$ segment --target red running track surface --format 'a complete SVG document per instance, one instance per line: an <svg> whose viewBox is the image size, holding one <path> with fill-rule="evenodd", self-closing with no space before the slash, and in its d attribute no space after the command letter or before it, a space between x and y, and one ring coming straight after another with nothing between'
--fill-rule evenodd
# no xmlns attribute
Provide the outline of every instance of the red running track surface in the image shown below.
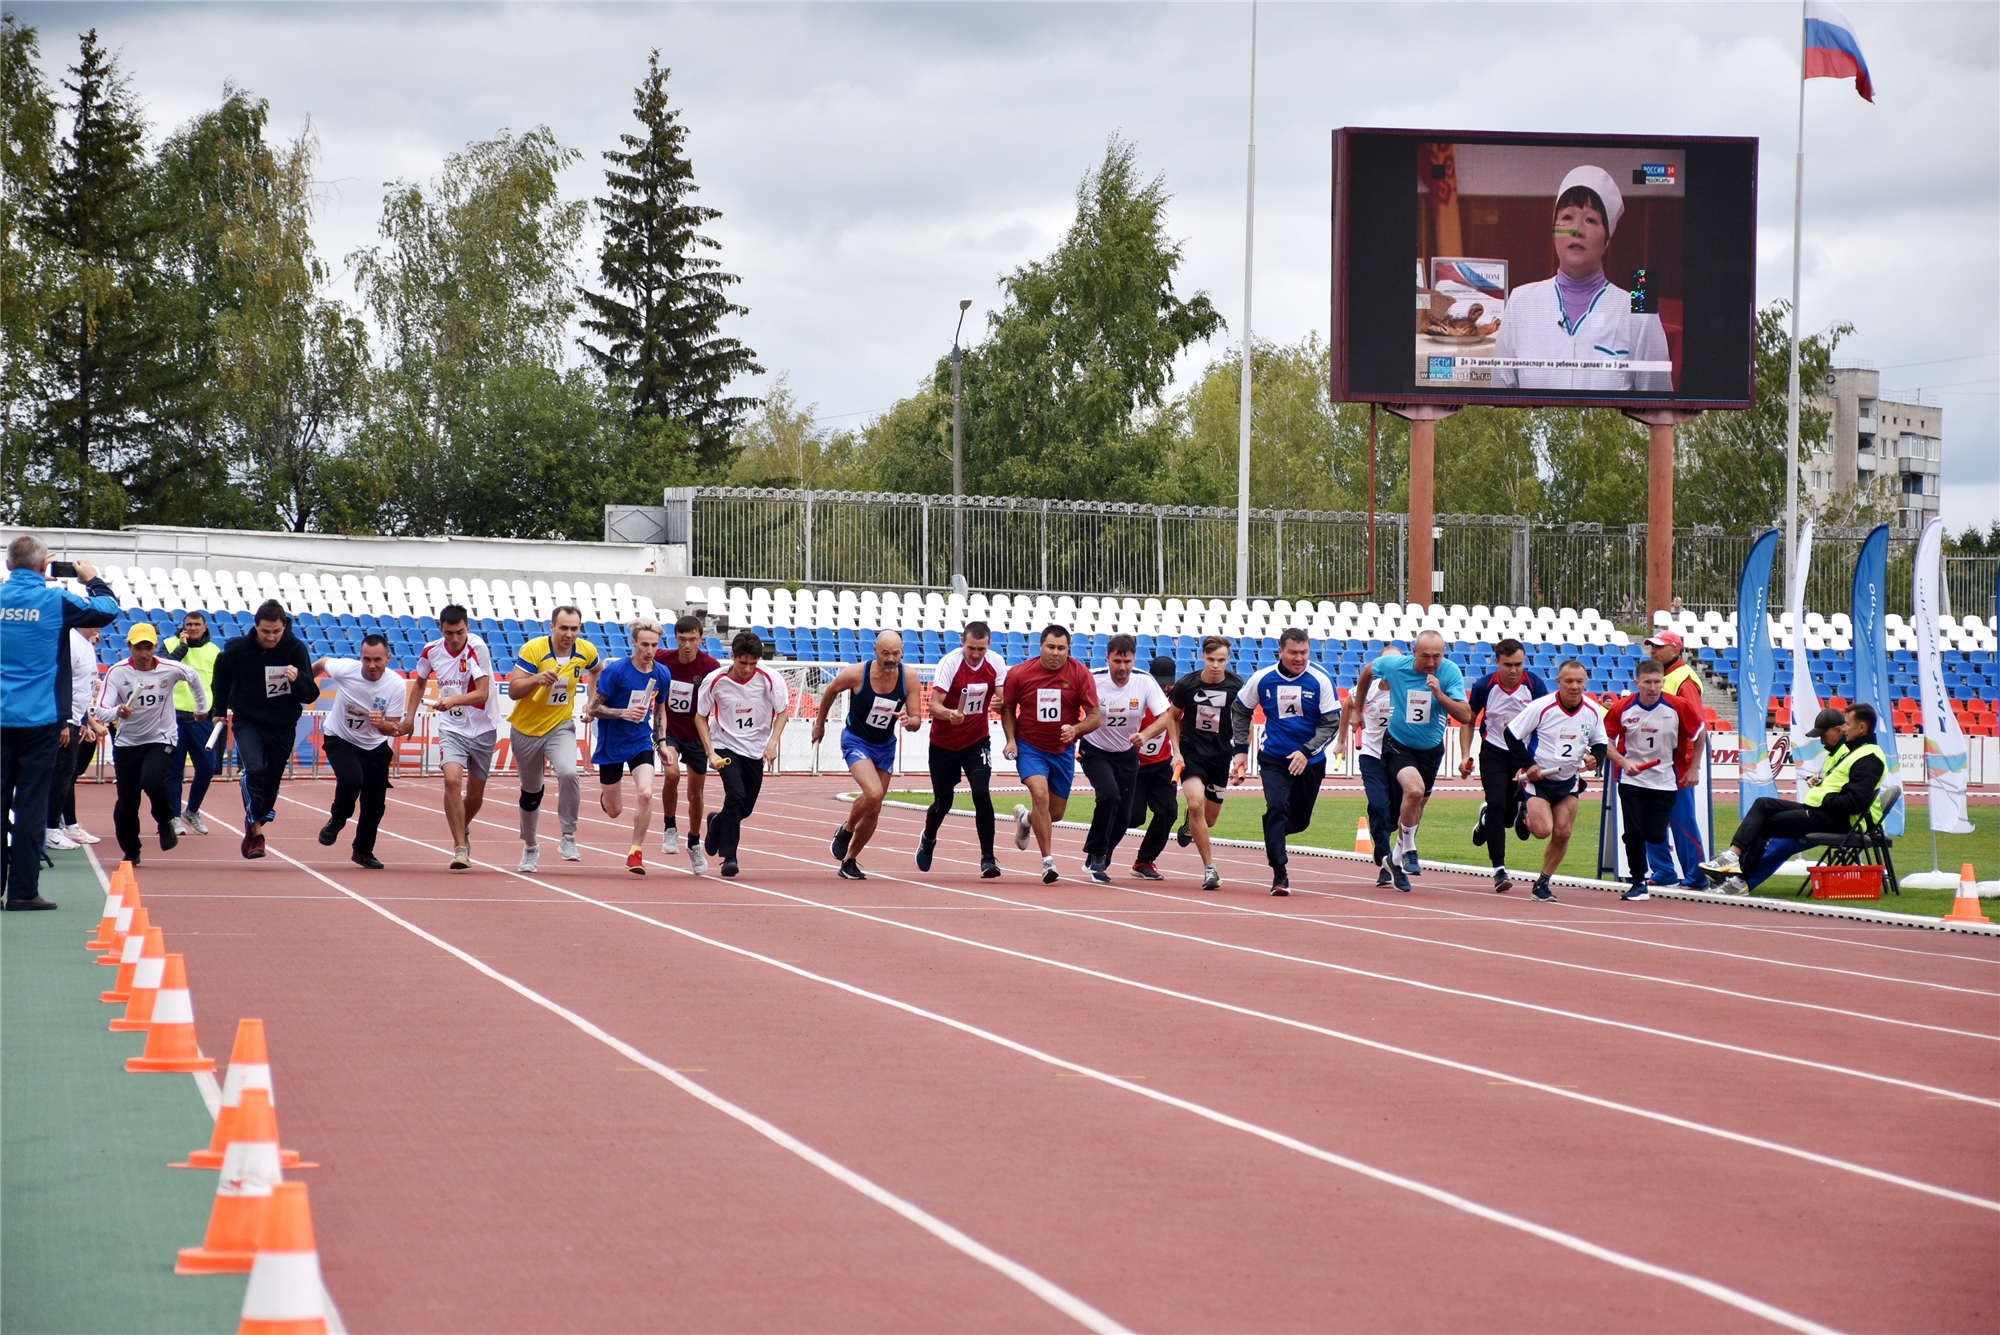
<svg viewBox="0 0 2000 1335"><path fill-rule="evenodd" d="M2000 942L1569 890L1555 906L1493 895L1481 879L1431 872L1410 896L1380 890L1352 863L1295 858L1292 899L1270 899L1260 851L1224 851L1225 891L1202 895L1194 853L1168 848L1164 884L1119 875L1111 887L1080 878L1079 832L1057 831L1062 882L1044 887L1002 816L1001 880L980 881L971 821L948 820L931 874L913 868L919 812L885 810L862 884L836 880L825 842L843 815L836 779L773 778L746 832L742 879L695 878L649 838L647 877L626 873L629 822L604 818L586 777L581 863L561 862L545 803L541 872L519 876L513 779L496 780L474 842L480 866L453 874L435 781L398 781L372 873L316 842L330 783L288 783L267 860L245 862L211 802L212 836L146 855L139 875L154 920L187 958L204 1051L226 1054L237 1016L266 1019L285 1138L324 1166L310 1176L327 1282L352 1330L1626 1330L1857 1329L1992 1330L2000 1298ZM109 789L84 787L85 823L109 830Z"/></svg>

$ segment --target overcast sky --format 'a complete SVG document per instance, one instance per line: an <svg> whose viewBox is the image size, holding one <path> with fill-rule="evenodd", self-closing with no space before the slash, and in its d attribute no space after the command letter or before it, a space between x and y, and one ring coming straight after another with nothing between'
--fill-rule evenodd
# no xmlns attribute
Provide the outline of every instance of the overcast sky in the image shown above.
<svg viewBox="0 0 2000 1335"><path fill-rule="evenodd" d="M268 98L279 133L317 127L327 192L316 234L330 261L372 241L384 182L426 177L465 142L543 124L586 156L567 179L577 197L600 190L598 154L631 124L632 92L655 45L671 68L703 202L724 211L714 230L750 314L734 330L828 422L854 425L911 391L950 343L958 298L997 307L999 274L1049 251L1069 221L1076 182L1120 133L1175 194L1170 226L1187 247L1180 291L1207 290L1241 336L1250 10L1247 4L303 4L70 4L17 6L42 31L49 66L74 59L74 34L93 24L115 49L160 132L215 103L226 80ZM1799 17L1797 4L1264 4L1259 11L1256 334L1285 342L1328 329L1329 132L1340 125L1757 136L1762 140L1758 274L1760 302L1789 293ZM1852 322L1841 356L1880 367L1885 393L1922 388L1945 408L1945 516L1954 528L2000 515L2000 5L1849 2L1878 98L1871 107L1845 81L1808 84L1803 317L1807 328Z"/></svg>

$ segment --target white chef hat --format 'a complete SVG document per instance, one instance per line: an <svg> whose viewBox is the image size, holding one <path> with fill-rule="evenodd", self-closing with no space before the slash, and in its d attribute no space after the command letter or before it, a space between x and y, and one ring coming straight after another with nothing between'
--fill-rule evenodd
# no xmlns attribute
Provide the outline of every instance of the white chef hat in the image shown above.
<svg viewBox="0 0 2000 1335"><path fill-rule="evenodd" d="M1596 193L1603 202L1606 213L1607 234L1614 234L1624 209L1622 194L1614 178L1600 167L1585 165L1576 167L1565 176L1557 192L1558 199L1574 187L1583 187Z"/></svg>

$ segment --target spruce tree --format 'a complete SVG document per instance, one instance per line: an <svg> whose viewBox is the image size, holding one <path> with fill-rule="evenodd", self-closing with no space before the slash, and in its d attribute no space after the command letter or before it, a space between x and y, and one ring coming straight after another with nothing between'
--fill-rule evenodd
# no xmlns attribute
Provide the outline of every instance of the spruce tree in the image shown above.
<svg viewBox="0 0 2000 1335"><path fill-rule="evenodd" d="M724 316L748 311L728 298L728 288L740 282L709 254L721 244L700 230L721 213L692 202L698 190L684 148L686 132L667 96L668 69L661 68L657 49L651 53L648 74L636 91L635 113L643 132L621 135L622 150L605 151L608 196L596 199L606 229L599 269L605 292L582 294L595 316L582 324L605 345L582 344L604 375L628 387L632 414L679 421L693 434L700 468L717 471L730 460L733 429L758 400L726 393L739 375L762 373L752 350L718 331Z"/></svg>

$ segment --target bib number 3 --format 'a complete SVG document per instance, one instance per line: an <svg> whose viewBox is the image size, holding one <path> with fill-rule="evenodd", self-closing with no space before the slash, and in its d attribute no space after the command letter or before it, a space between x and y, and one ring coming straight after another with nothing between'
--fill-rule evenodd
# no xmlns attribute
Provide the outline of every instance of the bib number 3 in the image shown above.
<svg viewBox="0 0 2000 1335"><path fill-rule="evenodd" d="M1431 721L1434 697L1428 689L1414 689L1406 691L1405 714L1405 723L1418 726L1426 725Z"/></svg>

